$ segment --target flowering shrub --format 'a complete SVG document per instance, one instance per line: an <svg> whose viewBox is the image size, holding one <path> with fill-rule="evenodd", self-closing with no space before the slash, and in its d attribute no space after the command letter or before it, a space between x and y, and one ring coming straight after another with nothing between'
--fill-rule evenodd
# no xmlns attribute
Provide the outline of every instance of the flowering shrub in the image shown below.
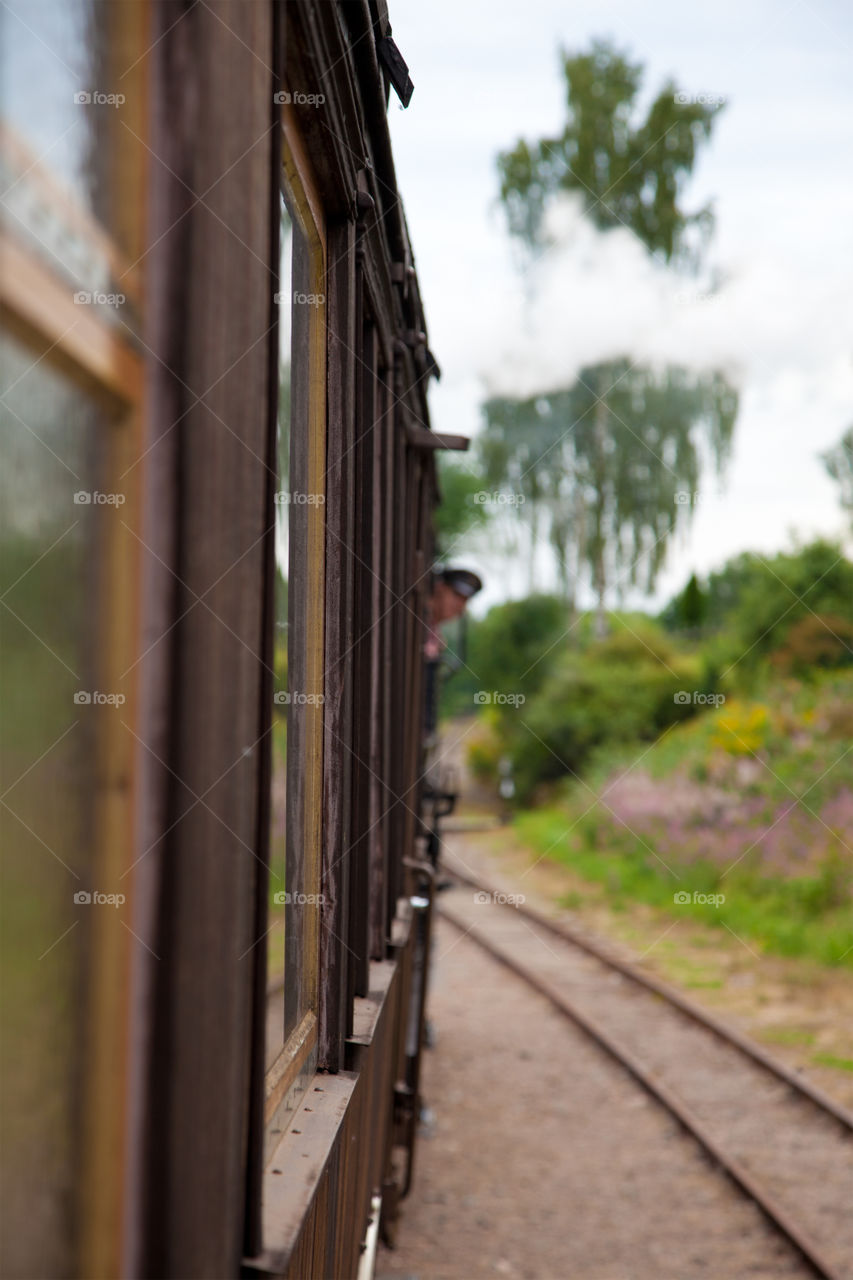
<svg viewBox="0 0 853 1280"><path fill-rule="evenodd" d="M805 684L789 681L769 689L763 702L736 701L672 729L655 746L603 760L592 777L567 789L565 805L522 816L520 830L540 852L564 861L585 877L604 885L616 904L627 896L672 910L673 890L725 895L725 902L708 921L724 923L735 933L782 954L807 955L828 963L853 964L853 754L834 730L846 722L853 695L853 672L837 672Z"/></svg>
<svg viewBox="0 0 853 1280"><path fill-rule="evenodd" d="M733 755L747 755L759 751L765 746L770 726L770 710L762 703L746 703L739 701L732 701L718 712L714 726L712 745Z"/></svg>

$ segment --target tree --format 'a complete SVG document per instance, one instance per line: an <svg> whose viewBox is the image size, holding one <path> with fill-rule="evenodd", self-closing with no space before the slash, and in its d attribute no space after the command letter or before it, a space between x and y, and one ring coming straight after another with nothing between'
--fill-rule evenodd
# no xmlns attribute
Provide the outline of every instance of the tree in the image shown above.
<svg viewBox="0 0 853 1280"><path fill-rule="evenodd" d="M840 491L840 502L843 509L853 521L853 426L850 426L835 446L820 456L829 475L838 483Z"/></svg>
<svg viewBox="0 0 853 1280"><path fill-rule="evenodd" d="M691 518L705 448L719 471L728 456L737 408L737 394L720 373L699 376L671 366L661 375L623 359L584 368L570 388L522 400L498 396L485 404L486 427L478 443L488 479L494 486L526 495L521 517L547 530L564 593L573 603L579 576L587 569L597 598L597 634L606 631L605 598L612 586L641 583L650 593L675 528Z"/></svg>
<svg viewBox="0 0 853 1280"><path fill-rule="evenodd" d="M697 634L701 631L706 621L708 612L708 597L698 580L696 574L692 573L682 591L672 598L659 615L659 620L667 629Z"/></svg>
<svg viewBox="0 0 853 1280"><path fill-rule="evenodd" d="M530 247L543 245L543 213L557 192L580 193L586 213L602 231L623 225L636 234L650 252L668 261L697 259L699 245L710 233L714 219L709 205L688 213L682 206L682 194L702 144L708 141L722 103L679 92L671 80L663 85L644 119L637 119L636 102L643 78L642 64L632 63L607 40L596 40L588 53L560 54L567 93L567 121L559 136L531 142L519 140L513 149L499 154L500 197L507 215L510 231Z"/></svg>
<svg viewBox="0 0 853 1280"><path fill-rule="evenodd" d="M821 539L806 545L768 557L744 552L708 577L709 616L712 623L731 632L736 661L758 661L785 642L793 626L802 618L819 616L824 620L835 615L853 622L853 566L835 543Z"/></svg>
<svg viewBox="0 0 853 1280"><path fill-rule="evenodd" d="M689 579L681 598L681 613L682 625L689 631L698 631L702 626L706 613L706 599L694 572Z"/></svg>
<svg viewBox="0 0 853 1280"><path fill-rule="evenodd" d="M537 691L548 674L566 631L565 603L555 595L533 594L523 599L510 601L492 607L472 633L469 649L469 663L476 675L479 687L507 693L519 693L528 698Z"/></svg>
<svg viewBox="0 0 853 1280"><path fill-rule="evenodd" d="M847 662L853 657L850 647L850 628L853 624L853 566L837 544L822 539L768 556L743 551L709 574L700 589L703 600L703 633L712 642L705 646L706 656L719 671L741 671L746 684L769 655L781 654L775 661L779 667L804 668L812 658L829 666L829 659ZM670 600L660 614L660 621L669 631L683 628L685 589Z"/></svg>
<svg viewBox="0 0 853 1280"><path fill-rule="evenodd" d="M455 552L455 544L467 534L485 526L489 517L489 508L483 501L485 480L471 464L443 454L438 457L438 477L440 500L434 519L438 556L452 556Z"/></svg>

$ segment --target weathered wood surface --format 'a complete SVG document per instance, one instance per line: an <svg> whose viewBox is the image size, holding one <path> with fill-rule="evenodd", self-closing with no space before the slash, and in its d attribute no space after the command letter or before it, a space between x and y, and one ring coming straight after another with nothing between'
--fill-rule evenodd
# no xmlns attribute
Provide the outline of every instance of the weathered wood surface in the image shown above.
<svg viewBox="0 0 853 1280"><path fill-rule="evenodd" d="M355 563L352 550L355 526L355 302L355 227L349 219L334 223L329 231L328 326L329 391L327 440L326 551L327 556L324 775L323 890L325 898L321 915L321 972L319 1065L333 1072L340 1068L343 1041L351 1029L352 1003L348 996L350 862L352 837L352 763L353 701L352 697Z"/></svg>
<svg viewBox="0 0 853 1280"><path fill-rule="evenodd" d="M269 477L270 296L275 280L270 221L274 134L271 115L272 6L217 0L189 8L169 0L152 7L151 260L149 474L166 482L149 500L144 572L151 647L143 676L150 710L144 733L141 809L144 876L152 930L139 989L145 1028L140 1030L136 1139L143 1144L143 1184L135 1202L129 1273L147 1276L237 1274L243 1245L258 877L257 849L260 797L266 782L259 741L269 723L263 668Z"/></svg>
<svg viewBox="0 0 853 1280"><path fill-rule="evenodd" d="M422 617L432 548L429 524L434 456L406 438L405 420L426 421L423 355L398 349L397 336L424 325L394 181L378 70L374 94L356 83L376 61L367 36L356 57L347 50L336 6L247 4L226 0L188 7L168 0L155 7L152 209L152 315L146 339L152 349L148 473L158 485L147 501L151 554L145 562L148 655L142 677L147 704L141 777L141 901L152 952L137 973L138 1062L133 1104L141 1177L132 1215L129 1275L237 1275L241 1253L259 1249L264 957L270 774L272 554L270 496L276 487L274 422L278 356L271 294L277 286L277 203L281 138L271 98L281 84L312 94L322 67L329 110L298 115L328 234L325 448L321 660L323 686L321 788L308 795L300 769L292 773L289 881L307 871L299 835L313 821L321 839L322 916L313 935L306 917L289 916L287 964L304 973L309 952L318 951L319 991L300 981L286 1026L300 1026L317 996L319 1064L340 1073L353 1053L353 996L368 997L372 958L384 959L399 897L407 885L402 858L414 848L420 725ZM392 947L399 979L359 1097L339 1134L340 1157L319 1193L302 1237L315 1257L347 1265L373 1192L387 1174L394 1082L400 1062L409 961ZM318 672L299 656L312 643L299 610L292 618L292 685L310 693ZM301 529L297 514L293 541L297 563L316 545L317 524ZM290 484L312 492L311 468L296 454ZM298 762L307 722L297 715L288 747ZM370 204L357 224L358 170ZM344 15L356 31L367 7L355 3ZM274 65L284 47L287 61L285 81ZM290 587L299 601L298 563Z"/></svg>

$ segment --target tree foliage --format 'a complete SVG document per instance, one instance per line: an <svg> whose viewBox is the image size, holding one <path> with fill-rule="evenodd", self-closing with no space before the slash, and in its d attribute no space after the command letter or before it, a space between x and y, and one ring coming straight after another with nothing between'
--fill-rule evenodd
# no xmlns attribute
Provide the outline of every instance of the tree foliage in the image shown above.
<svg viewBox="0 0 853 1280"><path fill-rule="evenodd" d="M477 626L471 637L469 660L481 688L522 694L527 698L538 689L549 670L549 655L559 647L568 626L565 602L553 595L535 594L520 600L509 601L493 607Z"/></svg>
<svg viewBox="0 0 853 1280"><path fill-rule="evenodd" d="M485 404L486 426L479 443L488 483L525 497L519 513L550 540L564 594L574 602L578 580L588 571L602 614L609 586L641 585L651 592L673 532L691 517L705 451L720 469L728 456L737 408L737 394L720 373L697 376L675 366L659 374L623 359L584 368L571 387L526 399L494 397Z"/></svg>
<svg viewBox="0 0 853 1280"><path fill-rule="evenodd" d="M476 468L476 460L470 462L458 460L453 456L440 455L438 461L438 472L440 503L435 513L434 525L437 542L437 552L439 556L451 556L458 553L458 544L467 534L485 526L489 513L487 505L478 500L484 489L484 479Z"/></svg>
<svg viewBox="0 0 853 1280"><path fill-rule="evenodd" d="M746 680L771 655L779 653L777 666L800 670L809 665L841 665L853 658L849 626L853 621L853 566L835 543L820 539L804 546L767 556L751 552L741 553L710 574L701 589L704 600L704 633L709 636L715 666L736 672ZM660 621L670 630L681 629L684 592L680 592L661 612Z"/></svg>
<svg viewBox="0 0 853 1280"><path fill-rule="evenodd" d="M850 426L836 445L820 456L830 477L838 483L841 507L853 522L853 426Z"/></svg>
<svg viewBox="0 0 853 1280"><path fill-rule="evenodd" d="M684 589L670 600L659 616L659 620L669 631L680 631L697 634L701 631L706 621L708 612L708 598L695 573L692 573Z"/></svg>
<svg viewBox="0 0 853 1280"><path fill-rule="evenodd" d="M525 705L502 725L520 799L530 801L537 785L584 771L594 751L609 743L653 740L667 727L695 714L696 706L677 697L680 689L702 686L696 659L683 658L652 622L634 620L630 630L620 627L607 638L576 651L563 647L548 665L547 677Z"/></svg>
<svg viewBox="0 0 853 1280"><path fill-rule="evenodd" d="M556 192L580 193L586 213L601 230L624 226L637 235L650 252L668 260L697 256L690 232L699 232L699 242L710 233L714 218L709 205L687 213L681 199L701 146L709 140L720 106L680 92L671 80L663 85L643 118L638 118L636 105L643 78L642 64L632 62L607 40L596 40L587 53L561 53L567 96L567 119L559 136L530 142L522 139L498 157L501 196L511 232L532 247L543 243L543 213Z"/></svg>
<svg viewBox="0 0 853 1280"><path fill-rule="evenodd" d="M819 670L853 665L853 622L848 618L833 614L807 614L794 623L789 630L784 644L770 654L770 661L774 669L806 679L811 678Z"/></svg>

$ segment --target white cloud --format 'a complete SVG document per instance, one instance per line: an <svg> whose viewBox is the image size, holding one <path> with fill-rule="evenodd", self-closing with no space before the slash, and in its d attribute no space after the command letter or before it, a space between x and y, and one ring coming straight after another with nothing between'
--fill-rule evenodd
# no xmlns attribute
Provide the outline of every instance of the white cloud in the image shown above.
<svg viewBox="0 0 853 1280"><path fill-rule="evenodd" d="M491 391L525 394L568 383L583 364L625 354L642 361L725 368L740 385L743 399L725 491L702 502L687 542L674 547L657 598L680 585L693 568L707 568L748 546L772 550L786 543L790 529L837 534L842 526L833 488L817 457L853 419L853 321L850 310L853 191L849 177L853 108L849 60L853 14L840 0L811 0L787 6L724 0L711 10L686 10L679 0L656 0L639 11L625 0L580 0L568 10L560 0L494 1L486 8L443 0L392 0L394 35L411 66L416 92L409 112L390 111L398 175L410 222L433 348L445 374L430 400L436 427L472 434L480 428L479 403ZM496 200L495 154L522 136L540 136L559 129L563 95L557 68L557 45L580 48L600 34L611 34L649 67L644 92L655 92L667 74L691 91L719 93L730 99L686 195L689 209L713 198L718 223L707 259L725 281L714 300L689 300L706 286L659 268L626 230L600 234L567 198L551 214L566 236L563 247L541 261L527 297ZM489 592L524 591L527 574L494 562Z"/></svg>

